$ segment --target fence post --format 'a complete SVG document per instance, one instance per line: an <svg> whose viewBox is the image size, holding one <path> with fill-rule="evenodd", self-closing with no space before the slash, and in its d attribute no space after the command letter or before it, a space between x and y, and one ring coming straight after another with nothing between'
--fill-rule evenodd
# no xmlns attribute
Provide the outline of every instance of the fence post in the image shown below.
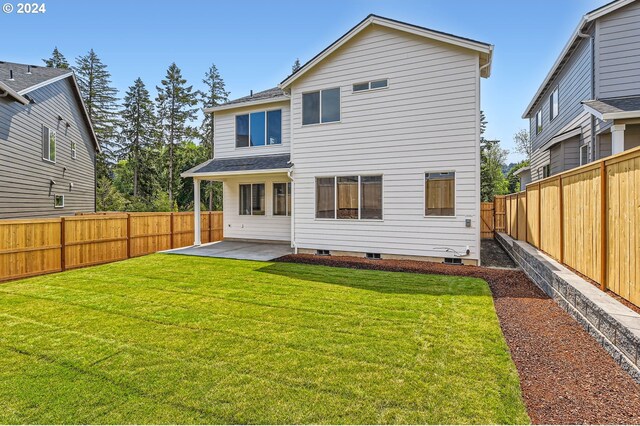
<svg viewBox="0 0 640 426"><path fill-rule="evenodd" d="M516 202L515 205L515 228L516 226L515 235L516 235L515 240L519 240L520 235L519 234L519 196L516 192L515 197Z"/></svg>
<svg viewBox="0 0 640 426"><path fill-rule="evenodd" d="M607 212L607 183L606 166L605 161L601 161L600 170L601 182L600 195L601 199L600 208L600 218L601 222L600 226L601 242L600 247L601 257L600 261L601 265L600 278L600 287L602 291L606 291L607 287L606 278L607 280L607 241L608 237L607 233L608 227L607 221L608 217Z"/></svg>
<svg viewBox="0 0 640 426"><path fill-rule="evenodd" d="M209 212L209 242L213 242L213 214L211 210Z"/></svg>
<svg viewBox="0 0 640 426"><path fill-rule="evenodd" d="M127 259L131 258L131 217L130 213L127 213L127 223L126 227L127 237Z"/></svg>
<svg viewBox="0 0 640 426"><path fill-rule="evenodd" d="M172 211L170 214L170 248L173 249L174 247L174 215Z"/></svg>
<svg viewBox="0 0 640 426"><path fill-rule="evenodd" d="M541 211L542 197L541 184L542 183L538 182L538 241L538 248L541 248L542 245L541 240L542 231L541 230Z"/></svg>
<svg viewBox="0 0 640 426"><path fill-rule="evenodd" d="M61 255L61 271L65 271L66 269L66 262L65 255L66 257L65 242L65 218L61 216L60 229L60 233Z"/></svg>
<svg viewBox="0 0 640 426"><path fill-rule="evenodd" d="M525 208L524 212L525 224L525 242L528 242L528 229L529 225L528 214L528 192L525 186Z"/></svg>
<svg viewBox="0 0 640 426"><path fill-rule="evenodd" d="M563 202L564 204L563 195L563 186L562 173L559 176L559 210L560 220L559 224L560 232L560 252L559 257L560 263L564 263L564 225Z"/></svg>

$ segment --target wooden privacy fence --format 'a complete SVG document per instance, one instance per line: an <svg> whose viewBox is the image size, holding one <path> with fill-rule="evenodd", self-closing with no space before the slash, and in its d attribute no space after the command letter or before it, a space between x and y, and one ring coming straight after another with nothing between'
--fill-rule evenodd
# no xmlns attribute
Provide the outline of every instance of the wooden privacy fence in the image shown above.
<svg viewBox="0 0 640 426"><path fill-rule="evenodd" d="M157 213L96 213L50 219L4 220L0 221L0 281L15 279L116 261L189 245L193 244L194 216L193 212L175 213ZM201 243L223 240L222 212L202 212L201 217Z"/></svg>
<svg viewBox="0 0 640 426"><path fill-rule="evenodd" d="M603 290L608 289L636 305L640 305L640 148L636 148L528 185L524 191L506 196L506 232L513 238L527 242L599 284Z"/></svg>

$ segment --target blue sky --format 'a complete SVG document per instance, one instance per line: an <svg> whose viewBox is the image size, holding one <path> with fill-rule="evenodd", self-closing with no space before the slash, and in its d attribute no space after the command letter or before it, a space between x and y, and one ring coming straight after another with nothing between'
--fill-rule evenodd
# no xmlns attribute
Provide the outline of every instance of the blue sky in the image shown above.
<svg viewBox="0 0 640 426"><path fill-rule="evenodd" d="M512 135L527 125L521 114L584 13L605 4L608 0L392 0L234 1L45 0L47 12L39 15L0 14L0 26L3 30L4 38L0 60L38 64L57 46L70 61L92 48L108 66L115 86L122 92L140 76L151 90L157 85L171 62L176 62L189 82L198 88L205 72L212 62L217 65L233 98L247 95L251 89L257 91L274 86L289 74L293 61L298 57L304 63L369 14L373 13L494 44L495 48L492 77L483 81L482 106L488 120L487 137L501 139L503 147L512 150ZM521 157L512 151L508 160L517 161ZM15 6L19 0L0 0Z"/></svg>

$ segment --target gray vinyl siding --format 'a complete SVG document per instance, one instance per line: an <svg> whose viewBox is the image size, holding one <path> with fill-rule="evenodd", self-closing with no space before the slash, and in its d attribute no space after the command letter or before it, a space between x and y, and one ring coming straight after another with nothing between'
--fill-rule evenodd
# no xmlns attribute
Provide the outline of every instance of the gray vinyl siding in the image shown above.
<svg viewBox="0 0 640 426"><path fill-rule="evenodd" d="M533 181L541 179L540 171L542 166L550 161L549 152L544 152L539 149L552 138L557 135L577 127L582 127L582 134L579 145L591 142L591 121L590 114L584 111L581 101L590 99L592 95L592 89L591 48L589 40L583 39L573 54L572 57L541 98L540 102L532 110L529 123L531 139L534 152L532 156L531 172ZM557 86L559 90L559 115L550 121L549 111L550 105L549 98L551 93ZM535 114L542 108L543 129L540 134L536 134Z"/></svg>
<svg viewBox="0 0 640 426"><path fill-rule="evenodd" d="M640 2L636 2L599 19L596 26L597 41L596 48L597 67L596 92L598 98L604 98L635 95L640 94Z"/></svg>
<svg viewBox="0 0 640 426"><path fill-rule="evenodd" d="M67 78L27 93L37 102L25 106L17 102L10 102L5 99L0 100L0 219L39 217L53 217L81 212L94 211L95 201L95 178L94 174L95 148L79 103L74 93L71 80ZM56 164L43 160L42 143L42 129L43 125L57 130ZM61 209L54 208L54 194L63 194L65 198L65 207ZM71 141L77 142L77 158L73 159L71 155ZM57 182L52 186L48 185L51 179ZM59 114L64 120L58 120ZM70 127L65 127L68 120Z"/></svg>
<svg viewBox="0 0 640 426"><path fill-rule="evenodd" d="M579 146L580 138L576 136L556 145L550 149L550 167L552 175L580 166Z"/></svg>

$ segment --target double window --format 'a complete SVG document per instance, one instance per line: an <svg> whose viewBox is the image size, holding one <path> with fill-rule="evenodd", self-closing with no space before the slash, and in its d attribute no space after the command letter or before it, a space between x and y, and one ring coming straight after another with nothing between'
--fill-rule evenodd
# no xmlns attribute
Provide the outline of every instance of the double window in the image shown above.
<svg viewBox="0 0 640 426"><path fill-rule="evenodd" d="M388 88L388 79L381 79L383 80L378 80L366 82L361 83L353 84L353 92L358 92L372 90L377 89Z"/></svg>
<svg viewBox="0 0 640 426"><path fill-rule="evenodd" d="M240 191L239 214L242 215L265 215L265 184L262 183L258 184L240 184Z"/></svg>
<svg viewBox="0 0 640 426"><path fill-rule="evenodd" d="M316 218L327 219L382 219L382 176L348 176L316 178Z"/></svg>
<svg viewBox="0 0 640 426"><path fill-rule="evenodd" d="M441 172L439 173L425 173L425 216L455 216L455 172Z"/></svg>
<svg viewBox="0 0 640 426"><path fill-rule="evenodd" d="M535 118L536 128L536 134L539 134L543 129L542 114L542 110L539 110L536 114Z"/></svg>
<svg viewBox="0 0 640 426"><path fill-rule="evenodd" d="M42 139L43 159L52 162L56 163L56 131L45 126L43 126Z"/></svg>
<svg viewBox="0 0 640 426"><path fill-rule="evenodd" d="M303 111L302 124L305 125L340 121L340 88L334 88L311 92L302 94L302 105Z"/></svg>
<svg viewBox="0 0 640 426"><path fill-rule="evenodd" d="M559 89L557 86L551 94L549 99L550 107L550 120L551 122L554 118L558 116L559 112Z"/></svg>
<svg viewBox="0 0 640 426"><path fill-rule="evenodd" d="M270 111L263 111L240 115L236 115L236 147L249 147L281 144L282 132L281 119L282 121L282 110L272 110Z"/></svg>
<svg viewBox="0 0 640 426"><path fill-rule="evenodd" d="M291 216L291 183L273 183L273 216Z"/></svg>

